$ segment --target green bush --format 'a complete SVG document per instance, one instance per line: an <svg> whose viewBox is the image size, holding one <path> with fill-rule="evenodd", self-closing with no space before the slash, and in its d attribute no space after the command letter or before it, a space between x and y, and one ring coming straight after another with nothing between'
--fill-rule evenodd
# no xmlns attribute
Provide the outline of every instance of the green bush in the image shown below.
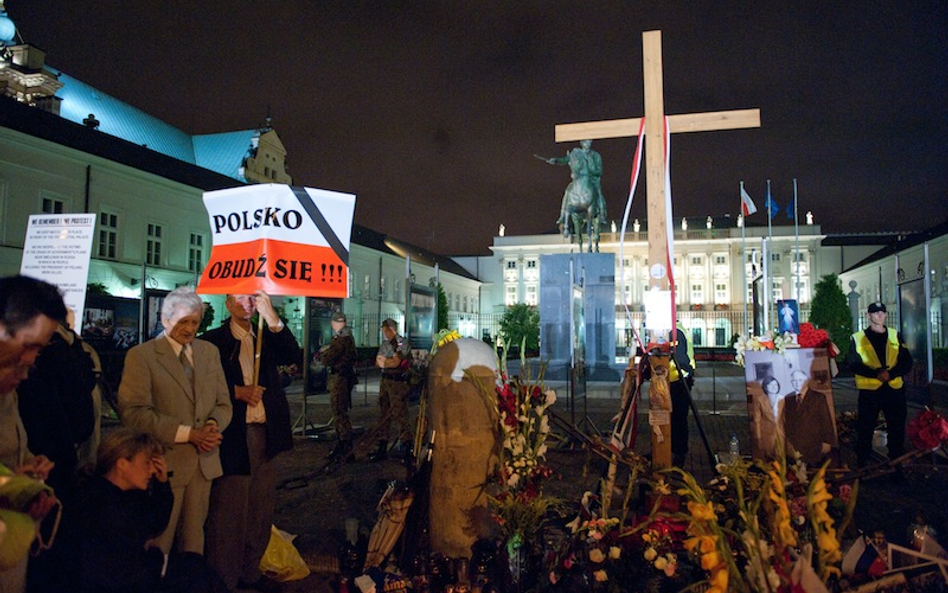
<svg viewBox="0 0 948 593"><path fill-rule="evenodd" d="M840 350L839 359L844 361L849 350L850 338L853 331L851 314L847 300L836 274L830 274L822 278L815 287L815 292L811 305L811 310L809 320L815 327L826 330L832 340Z"/></svg>
<svg viewBox="0 0 948 593"><path fill-rule="evenodd" d="M521 302L508 307L500 321L500 333L503 338L503 343L508 350L518 349L523 345L527 354L539 351L539 314L536 307L527 305Z"/></svg>

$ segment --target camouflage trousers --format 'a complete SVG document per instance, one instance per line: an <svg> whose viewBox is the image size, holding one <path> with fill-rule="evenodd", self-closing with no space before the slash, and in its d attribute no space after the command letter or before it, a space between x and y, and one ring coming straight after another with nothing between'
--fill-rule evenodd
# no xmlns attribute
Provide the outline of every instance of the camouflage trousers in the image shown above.
<svg viewBox="0 0 948 593"><path fill-rule="evenodd" d="M330 374L327 380L327 385L330 395L330 401L334 427L337 433L338 441L351 440L352 436L352 427L348 412L351 407L351 394L353 387L353 383L351 379L340 374Z"/></svg>
<svg viewBox="0 0 948 593"><path fill-rule="evenodd" d="M396 429L395 438L408 441L412 441L412 431L409 421L408 398L409 386L407 382L382 377L380 384L379 400L380 410L380 419L377 427L379 440L387 441L392 428Z"/></svg>

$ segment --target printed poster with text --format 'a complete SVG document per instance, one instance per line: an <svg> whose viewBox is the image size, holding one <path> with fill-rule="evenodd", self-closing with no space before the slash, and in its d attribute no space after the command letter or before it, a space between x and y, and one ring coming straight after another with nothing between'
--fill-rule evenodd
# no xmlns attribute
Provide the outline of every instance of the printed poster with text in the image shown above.
<svg viewBox="0 0 948 593"><path fill-rule="evenodd" d="M43 280L56 286L62 291L65 304L74 312L76 320L81 320L83 316L96 214L79 213L75 214L50 214L30 215L27 227L20 274Z"/></svg>
<svg viewBox="0 0 948 593"><path fill-rule="evenodd" d="M204 193L204 201L209 217L213 245L211 255L200 280L198 292L206 294L249 294L261 289L272 295L346 298L348 294L348 271L349 249L356 196L325 190L277 184L261 184Z"/></svg>

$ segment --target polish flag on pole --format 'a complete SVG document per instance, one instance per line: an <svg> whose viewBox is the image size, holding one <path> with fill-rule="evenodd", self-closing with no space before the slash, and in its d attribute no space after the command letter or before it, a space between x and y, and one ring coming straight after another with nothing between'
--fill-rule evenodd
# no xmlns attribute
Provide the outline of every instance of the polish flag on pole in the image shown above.
<svg viewBox="0 0 948 593"><path fill-rule="evenodd" d="M741 206L743 214L746 217L756 213L757 208L751 198L746 191L742 186L740 190L741 194Z"/></svg>

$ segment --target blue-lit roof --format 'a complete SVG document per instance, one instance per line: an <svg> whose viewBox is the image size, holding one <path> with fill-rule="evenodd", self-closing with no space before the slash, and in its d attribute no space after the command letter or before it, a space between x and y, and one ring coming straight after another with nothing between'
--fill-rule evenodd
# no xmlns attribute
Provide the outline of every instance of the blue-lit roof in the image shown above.
<svg viewBox="0 0 948 593"><path fill-rule="evenodd" d="M247 182L240 170L243 161L250 151L256 130L250 130L193 136L171 125L54 68L50 68L64 85L55 95L60 98L60 117L81 124L92 113L99 122L99 131L122 139L187 163L199 166L243 182Z"/></svg>
<svg viewBox="0 0 948 593"><path fill-rule="evenodd" d="M247 181L240 170L244 158L249 155L254 136L258 133L255 129L215 134L198 135L193 136L193 147L197 165L202 167L242 181Z"/></svg>
<svg viewBox="0 0 948 593"><path fill-rule="evenodd" d="M61 98L60 111L61 117L81 124L92 113L99 122L99 131L128 141L192 164L196 164L191 136L169 124L76 79L63 72L50 69L59 74L59 80L64 85L55 95Z"/></svg>

